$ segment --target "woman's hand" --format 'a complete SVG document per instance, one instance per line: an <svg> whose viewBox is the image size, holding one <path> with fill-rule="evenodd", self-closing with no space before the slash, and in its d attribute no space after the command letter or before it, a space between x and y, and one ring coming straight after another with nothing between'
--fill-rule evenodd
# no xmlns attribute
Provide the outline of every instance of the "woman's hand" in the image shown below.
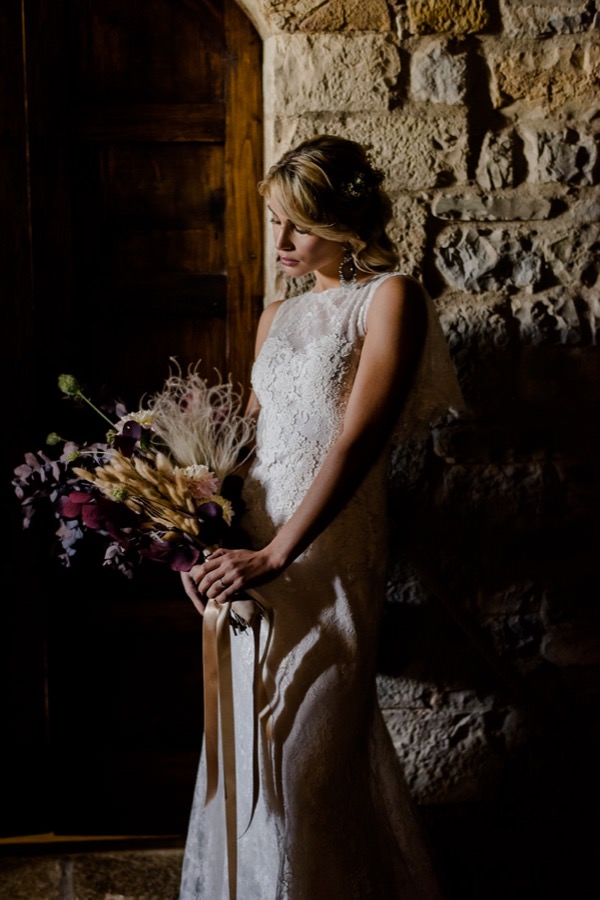
<svg viewBox="0 0 600 900"><path fill-rule="evenodd" d="M204 616L205 604L202 600L192 576L194 569L189 572L180 572L181 579L185 592L190 599L201 616Z"/></svg>
<svg viewBox="0 0 600 900"><path fill-rule="evenodd" d="M181 574L184 589L198 611L203 615L206 601L213 599L218 603L223 603L234 598L237 594L245 589L265 583L275 578L285 568L284 564L277 561L267 547L257 551L242 549L230 549L220 548L212 552L202 564L195 565L189 572Z"/></svg>

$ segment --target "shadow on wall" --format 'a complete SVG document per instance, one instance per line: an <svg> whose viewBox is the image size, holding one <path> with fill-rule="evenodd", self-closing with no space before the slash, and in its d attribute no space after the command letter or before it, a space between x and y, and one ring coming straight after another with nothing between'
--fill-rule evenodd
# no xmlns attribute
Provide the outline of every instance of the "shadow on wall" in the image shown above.
<svg viewBox="0 0 600 900"><path fill-rule="evenodd" d="M592 813L590 796L597 754L597 703L600 663L597 598L600 578L596 557L599 534L597 509L600 502L598 409L600 398L600 354L597 347L516 347L510 340L506 345L453 348L461 377L469 355L469 378L460 377L473 416L434 428L432 440L395 447L391 476L392 566L380 653L380 672L414 687L398 694L401 705L415 700L431 723L431 758L413 761L413 776L459 898L490 899L497 897L573 897L577 878L585 884L586 859L594 857L583 822ZM504 873L491 889L490 867ZM432 764L428 784L418 769Z"/></svg>

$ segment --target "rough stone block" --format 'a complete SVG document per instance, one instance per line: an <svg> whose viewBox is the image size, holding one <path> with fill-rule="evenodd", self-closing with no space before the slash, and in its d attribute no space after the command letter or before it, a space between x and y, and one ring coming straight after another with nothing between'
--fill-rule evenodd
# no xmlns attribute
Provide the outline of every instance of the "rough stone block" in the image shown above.
<svg viewBox="0 0 600 900"><path fill-rule="evenodd" d="M568 217L551 229L543 233L543 250L547 265L551 270L556 280L577 297L588 296L588 290L597 292L597 283L600 272L600 261L598 250L600 239L600 225L596 223L591 225L579 225Z"/></svg>
<svg viewBox="0 0 600 900"><path fill-rule="evenodd" d="M514 353L512 333L511 311L503 292L474 295L467 292L445 293L437 302L439 316L454 362L465 399L475 413L481 412L487 416L493 415L506 404L510 405L514 381ZM464 435L462 442L464 449L460 457L477 453L478 445L477 439ZM483 448L479 446L479 460L489 455L488 440L486 436ZM439 449L440 455L447 455L442 445ZM457 451L451 451L450 455L455 456Z"/></svg>
<svg viewBox="0 0 600 900"><path fill-rule="evenodd" d="M362 0L331 0L323 4L313 2L314 11L299 20L299 30L315 32L335 31L342 32L354 31L369 32L385 32L390 30L391 24L388 6L385 0L371 0L367 3Z"/></svg>
<svg viewBox="0 0 600 900"><path fill-rule="evenodd" d="M524 123L520 126L520 132L523 138L525 155L528 166L528 181L532 183L549 183L591 185L598 182L599 135L594 133L584 125L578 128L562 126L545 121Z"/></svg>
<svg viewBox="0 0 600 900"><path fill-rule="evenodd" d="M404 710L443 711L455 714L482 714L488 711L492 705L490 697L481 697L475 690L442 688L435 681L421 681L407 677L397 677L386 675L377 675L377 694L380 708L386 710Z"/></svg>
<svg viewBox="0 0 600 900"><path fill-rule="evenodd" d="M393 198L393 218L388 229L388 233L397 246L400 258L399 267L403 273L417 277L421 276L427 239L428 208L423 198L413 196L404 192Z"/></svg>
<svg viewBox="0 0 600 900"><path fill-rule="evenodd" d="M514 316L519 325L520 333L523 339L532 345L551 344L573 344L581 342L581 331L578 313L571 293L563 286L532 296L519 294L510 299Z"/></svg>
<svg viewBox="0 0 600 900"><path fill-rule="evenodd" d="M515 36L538 36L582 32L592 28L594 21L594 5L584 0L538 0L534 3L527 0L500 0L500 11L503 28L507 34Z"/></svg>
<svg viewBox="0 0 600 900"><path fill-rule="evenodd" d="M408 7L410 28L413 33L443 33L462 34L477 33L483 31L489 22L489 15L485 0L408 0Z"/></svg>
<svg viewBox="0 0 600 900"><path fill-rule="evenodd" d="M491 190L514 186L516 182L515 171L515 166L520 140L514 128L510 128L495 132L487 132L482 143L476 174L476 180L481 187L487 190Z"/></svg>
<svg viewBox="0 0 600 900"><path fill-rule="evenodd" d="M411 92L414 100L434 103L455 104L464 103L466 96L467 70L467 53L452 52L449 42L436 39L425 39L414 51L411 58Z"/></svg>
<svg viewBox="0 0 600 900"><path fill-rule="evenodd" d="M445 229L438 238L434 252L437 269L451 288L476 292L526 288L534 291L541 281L543 261L538 240L526 233L519 233L513 230L463 228Z"/></svg>
<svg viewBox="0 0 600 900"><path fill-rule="evenodd" d="M318 35L294 34L277 36L265 41L265 102L272 115L286 118L324 111L348 114L354 111L387 111L390 100L390 90L396 83L400 70L399 55L396 46L383 35L365 34L355 38L329 34Z"/></svg>
<svg viewBox="0 0 600 900"><path fill-rule="evenodd" d="M570 213L574 222L585 224L600 223L600 187L594 187L590 189L579 189L574 197L570 196Z"/></svg>
<svg viewBox="0 0 600 900"><path fill-rule="evenodd" d="M322 132L349 137L367 146L377 164L386 174L386 187L392 195L405 190L418 190L461 182L467 179L467 126L466 111L454 109L451 113L438 109L427 114L410 110L395 110L393 114L379 115L363 115L349 114L342 119L338 116L323 113L288 119L278 118L274 124L276 138L275 157L303 139Z"/></svg>
<svg viewBox="0 0 600 900"><path fill-rule="evenodd" d="M486 61L491 76L490 83L492 104L499 108L515 103L532 108L541 108L549 111L560 110L565 106L581 110L585 106L593 107L597 104L600 79L600 45L591 38L558 36L551 40L522 39L517 41L503 39L485 40L483 44Z"/></svg>
<svg viewBox="0 0 600 900"><path fill-rule="evenodd" d="M544 509L545 491L543 463L535 461L521 463L493 464L472 464L466 467L458 465L449 468L445 473L444 487L449 503L459 504L463 515L485 524L490 531L498 534L498 544L494 549L500 562L503 549L500 542L500 537L508 526L514 539L514 530L519 519L531 522L538 521Z"/></svg>
<svg viewBox="0 0 600 900"><path fill-rule="evenodd" d="M523 191L515 191L492 194L461 190L454 193L444 193L436 196L432 205L432 212L438 218L445 220L480 221L519 221L544 220L549 217L552 206L549 199Z"/></svg>
<svg viewBox="0 0 600 900"><path fill-rule="evenodd" d="M504 762L496 754L495 744L486 733L485 714L455 713L442 711L425 713L403 710L384 710L384 718L400 760L403 765L410 791L420 804L466 802L495 794Z"/></svg>

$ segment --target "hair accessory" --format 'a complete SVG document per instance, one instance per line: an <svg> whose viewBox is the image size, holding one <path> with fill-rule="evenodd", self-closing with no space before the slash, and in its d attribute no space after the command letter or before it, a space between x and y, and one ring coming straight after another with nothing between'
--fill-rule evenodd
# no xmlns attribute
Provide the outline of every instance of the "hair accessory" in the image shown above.
<svg viewBox="0 0 600 900"><path fill-rule="evenodd" d="M383 179L383 174L377 170L370 171L366 170L364 171L356 171L347 182L342 182L339 187L340 192L343 197L348 200L362 199L373 193L381 183Z"/></svg>
<svg viewBox="0 0 600 900"><path fill-rule="evenodd" d="M346 288L351 287L356 283L357 277L356 266L350 247L344 247L344 254L338 269L340 285Z"/></svg>

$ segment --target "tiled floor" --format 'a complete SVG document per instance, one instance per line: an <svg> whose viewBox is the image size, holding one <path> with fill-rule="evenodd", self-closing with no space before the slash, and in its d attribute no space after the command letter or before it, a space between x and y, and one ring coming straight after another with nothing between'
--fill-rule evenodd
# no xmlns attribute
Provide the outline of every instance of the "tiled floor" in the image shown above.
<svg viewBox="0 0 600 900"><path fill-rule="evenodd" d="M182 853L179 849L153 850L117 850L79 853L41 853L35 856L24 855L0 856L0 900L177 900Z"/></svg>

